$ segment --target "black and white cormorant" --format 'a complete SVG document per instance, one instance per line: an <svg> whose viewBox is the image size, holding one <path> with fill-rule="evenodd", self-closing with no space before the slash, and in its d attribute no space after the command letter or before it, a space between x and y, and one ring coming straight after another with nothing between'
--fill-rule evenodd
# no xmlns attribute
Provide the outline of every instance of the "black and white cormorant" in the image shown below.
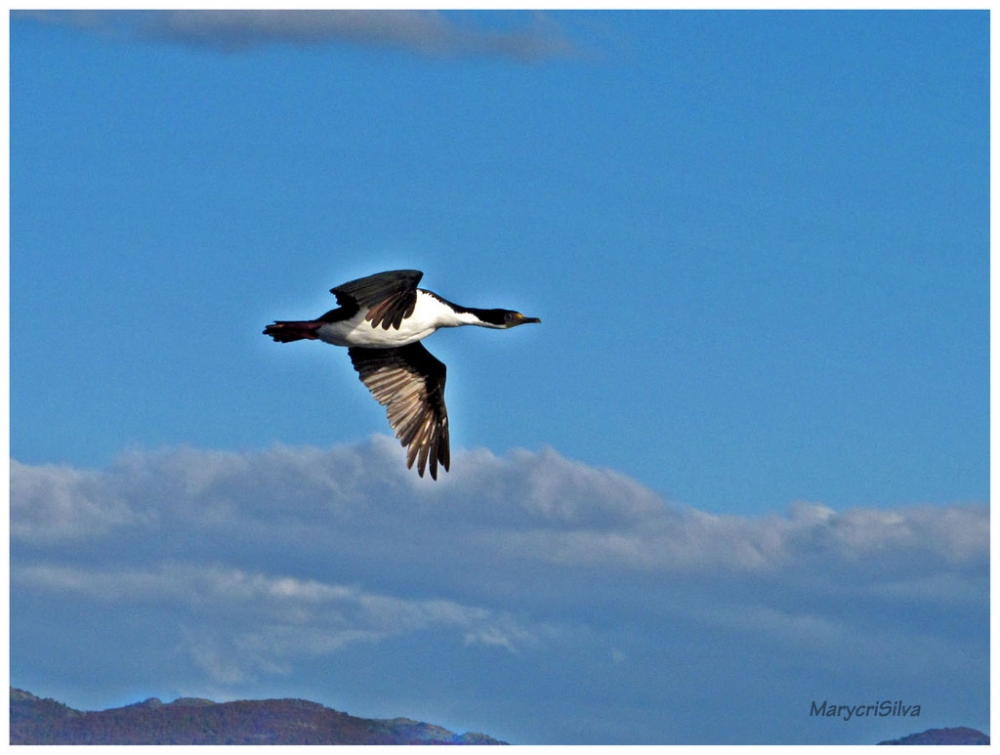
<svg viewBox="0 0 1000 755"><path fill-rule="evenodd" d="M423 475L429 460L431 478L437 479L438 463L448 471L450 462L448 420L444 397L446 367L418 342L440 328L467 325L504 329L541 321L512 310L461 307L431 292L416 287L423 273L414 269L378 273L331 288L339 306L314 320L302 321L277 321L262 332L279 342L318 339L337 346L345 346L359 377L379 403L386 407L389 422L407 452L408 469L416 459L419 476Z"/></svg>

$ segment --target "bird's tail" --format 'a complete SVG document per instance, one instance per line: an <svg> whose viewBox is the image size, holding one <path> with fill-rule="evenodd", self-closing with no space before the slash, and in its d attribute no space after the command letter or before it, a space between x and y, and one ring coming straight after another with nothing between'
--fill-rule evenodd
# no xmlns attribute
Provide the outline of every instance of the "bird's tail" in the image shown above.
<svg viewBox="0 0 1000 755"><path fill-rule="evenodd" d="M314 340L318 338L316 331L324 322L317 320L315 321L277 321L264 329L263 334L271 336L277 342L286 343L305 339Z"/></svg>

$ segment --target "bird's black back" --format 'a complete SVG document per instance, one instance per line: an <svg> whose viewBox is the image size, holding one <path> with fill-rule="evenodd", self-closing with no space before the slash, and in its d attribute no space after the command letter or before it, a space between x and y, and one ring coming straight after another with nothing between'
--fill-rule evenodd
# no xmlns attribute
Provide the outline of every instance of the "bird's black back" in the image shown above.
<svg viewBox="0 0 1000 755"><path fill-rule="evenodd" d="M399 328L402 320L412 314L416 303L416 287L423 274L415 270L398 270L379 273L342 284L331 289L341 308L326 313L321 319L330 323L350 318L360 310L367 309L366 319L372 322L372 327L382 326L385 330L391 327Z"/></svg>

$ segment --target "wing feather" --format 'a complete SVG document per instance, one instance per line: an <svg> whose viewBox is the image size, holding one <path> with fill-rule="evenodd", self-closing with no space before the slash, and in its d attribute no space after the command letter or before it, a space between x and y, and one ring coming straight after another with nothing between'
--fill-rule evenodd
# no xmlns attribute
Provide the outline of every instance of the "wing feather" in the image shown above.
<svg viewBox="0 0 1000 755"><path fill-rule="evenodd" d="M410 469L416 461L418 473L422 477L429 462L431 477L437 479L438 464L448 471L450 463L448 420L444 397L446 367L418 342L399 348L378 349L351 347L348 352L360 379L379 403L385 407L389 423L403 446L407 448L407 465Z"/></svg>
<svg viewBox="0 0 1000 755"><path fill-rule="evenodd" d="M367 310L366 319L371 322L373 328L380 326L387 330L391 327L398 329L402 321L413 313L416 303L416 287L423 273L415 270L398 270L379 273L336 286L331 291L337 298L338 303L343 307L356 306Z"/></svg>

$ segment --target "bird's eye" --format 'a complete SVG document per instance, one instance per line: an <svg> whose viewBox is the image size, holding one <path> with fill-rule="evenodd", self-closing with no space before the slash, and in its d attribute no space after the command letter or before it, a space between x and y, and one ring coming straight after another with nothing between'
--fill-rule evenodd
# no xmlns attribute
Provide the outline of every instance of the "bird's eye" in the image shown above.
<svg viewBox="0 0 1000 755"><path fill-rule="evenodd" d="M505 316L505 321L508 323L514 323L518 321L521 317L519 313L513 312L508 312Z"/></svg>

